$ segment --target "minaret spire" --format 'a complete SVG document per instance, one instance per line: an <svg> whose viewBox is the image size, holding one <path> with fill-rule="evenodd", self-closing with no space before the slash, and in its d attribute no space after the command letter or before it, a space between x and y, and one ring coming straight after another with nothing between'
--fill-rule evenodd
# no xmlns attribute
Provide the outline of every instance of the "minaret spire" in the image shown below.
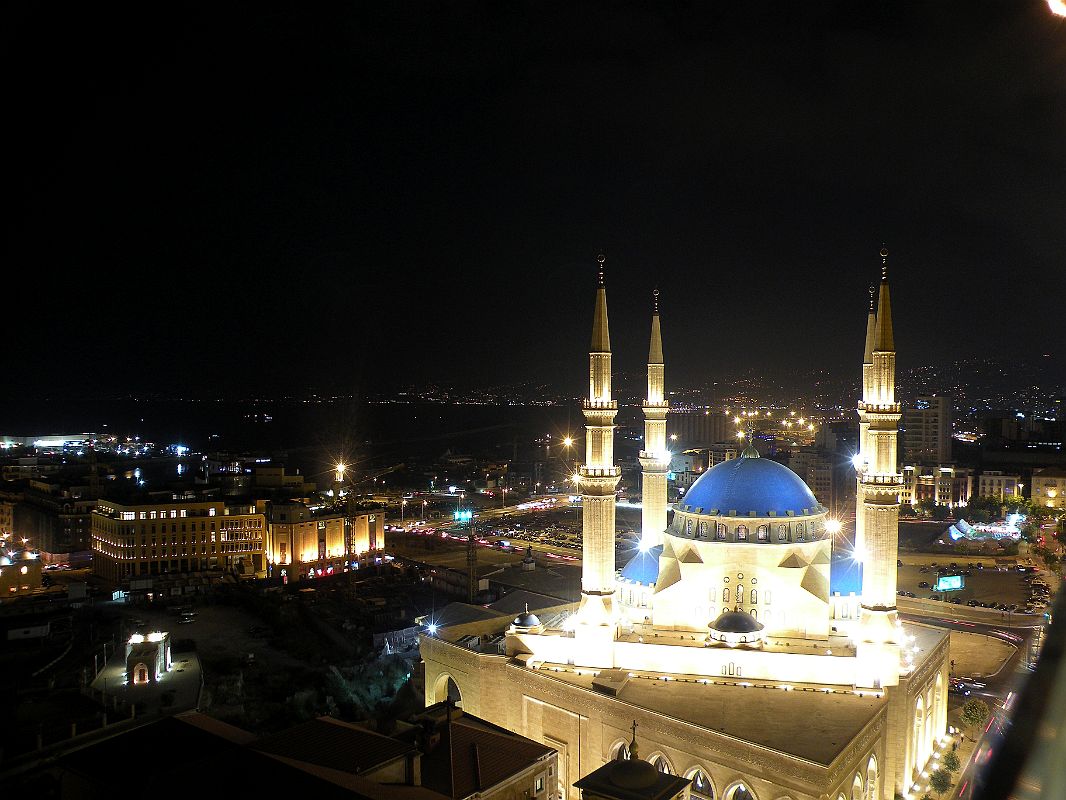
<svg viewBox="0 0 1066 800"><path fill-rule="evenodd" d="M888 280L887 275L887 264L888 250L883 247L880 252L882 260L882 275L879 292L875 335L873 350L895 351Z"/></svg>
<svg viewBox="0 0 1066 800"><path fill-rule="evenodd" d="M667 476L669 469L670 457L666 442L666 418L669 408L665 395L664 361L662 347L659 308L659 289L654 289L653 294L653 311L649 346L647 382L647 395L643 405L645 419L644 445L639 454L642 471L642 522L640 548L645 551L662 543L667 523Z"/></svg>
<svg viewBox="0 0 1066 800"><path fill-rule="evenodd" d="M610 345L605 286L604 279L604 272L605 256L601 254L597 259L599 264L598 281L590 351L595 352L610 352Z"/></svg>

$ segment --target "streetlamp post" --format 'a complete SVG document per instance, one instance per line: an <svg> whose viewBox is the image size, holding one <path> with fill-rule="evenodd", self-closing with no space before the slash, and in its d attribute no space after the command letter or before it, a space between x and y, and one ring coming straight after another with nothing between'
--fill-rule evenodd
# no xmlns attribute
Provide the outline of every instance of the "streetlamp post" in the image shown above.
<svg viewBox="0 0 1066 800"><path fill-rule="evenodd" d="M401 526L405 525L404 524L404 514L405 508L407 504L407 500L401 497Z"/></svg>
<svg viewBox="0 0 1066 800"><path fill-rule="evenodd" d="M501 487L501 509L505 507L505 499L507 488L505 487Z"/></svg>

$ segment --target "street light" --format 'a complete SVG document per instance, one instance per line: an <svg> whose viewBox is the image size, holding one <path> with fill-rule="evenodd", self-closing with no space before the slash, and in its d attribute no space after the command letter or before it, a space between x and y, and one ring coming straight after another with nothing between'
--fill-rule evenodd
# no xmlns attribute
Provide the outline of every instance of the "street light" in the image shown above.
<svg viewBox="0 0 1066 800"><path fill-rule="evenodd" d="M505 498L507 490L507 487L501 487L501 509L505 507Z"/></svg>
<svg viewBox="0 0 1066 800"><path fill-rule="evenodd" d="M401 505L401 527L404 523L404 511L407 504L407 500L402 498Z"/></svg>

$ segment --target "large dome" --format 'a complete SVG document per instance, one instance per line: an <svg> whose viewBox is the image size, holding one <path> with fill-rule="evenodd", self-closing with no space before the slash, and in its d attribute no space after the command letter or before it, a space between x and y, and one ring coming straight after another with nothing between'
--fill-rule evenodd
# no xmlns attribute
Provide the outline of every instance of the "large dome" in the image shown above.
<svg viewBox="0 0 1066 800"><path fill-rule="evenodd" d="M697 479L681 500L680 510L700 514L720 514L726 516L785 516L789 512L796 516L806 516L820 513L824 511L809 488L798 475L786 467L769 459L746 456L719 463Z"/></svg>

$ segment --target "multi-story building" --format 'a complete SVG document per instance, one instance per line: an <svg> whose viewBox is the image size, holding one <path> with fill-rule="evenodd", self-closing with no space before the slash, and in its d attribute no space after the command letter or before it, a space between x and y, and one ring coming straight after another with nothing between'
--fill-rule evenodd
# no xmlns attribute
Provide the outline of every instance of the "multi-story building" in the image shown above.
<svg viewBox="0 0 1066 800"><path fill-rule="evenodd" d="M726 441L734 435L734 426L730 417L720 412L706 410L697 410L695 411L671 411L667 421L668 439L671 446L688 448L695 447L706 447L712 443Z"/></svg>
<svg viewBox="0 0 1066 800"><path fill-rule="evenodd" d="M384 514L382 510L348 512L342 509L315 511L300 502L274 503L267 505L269 523L265 548L266 558L270 565L308 564L355 556L385 547Z"/></svg>
<svg viewBox="0 0 1066 800"><path fill-rule="evenodd" d="M977 494L982 497L997 497L1004 498L1021 496L1020 474L1010 474L995 470L988 470L978 476L977 489Z"/></svg>
<svg viewBox="0 0 1066 800"><path fill-rule="evenodd" d="M46 562L65 559L75 552L89 550L91 545L91 531L90 516L95 503L87 486L73 484L58 478L46 480L42 475L10 484L10 488L4 492L4 502L11 507L9 529L29 538L37 544ZM4 523L0 520L0 530Z"/></svg>
<svg viewBox="0 0 1066 800"><path fill-rule="evenodd" d="M814 447L803 447L792 454L788 465L812 490L821 503L831 508L837 507L838 501L835 490L835 471L836 459L832 453Z"/></svg>
<svg viewBox="0 0 1066 800"><path fill-rule="evenodd" d="M262 501L256 505L228 505L220 500L192 499L152 499L148 502L125 504L102 499L92 513L93 571L97 575L116 584L133 578L214 570L232 571L243 577L252 577L265 570L264 546L267 524Z"/></svg>
<svg viewBox="0 0 1066 800"><path fill-rule="evenodd" d="M912 407L906 408L903 412L903 428L904 461L908 463L928 463L943 464L952 461L951 445L952 429L952 406L949 397L936 395L934 396L919 396Z"/></svg>
<svg viewBox="0 0 1066 800"><path fill-rule="evenodd" d="M917 464L906 464L903 468L903 487L901 491L901 503L915 506L924 501L931 501L936 504L953 508L967 506L973 489L973 470L952 465L932 466Z"/></svg>
<svg viewBox="0 0 1066 800"><path fill-rule="evenodd" d="M1064 500L1066 496L1066 469L1059 467L1051 467L1033 472L1031 498L1033 504L1042 505L1048 508L1059 509L1066 508Z"/></svg>

